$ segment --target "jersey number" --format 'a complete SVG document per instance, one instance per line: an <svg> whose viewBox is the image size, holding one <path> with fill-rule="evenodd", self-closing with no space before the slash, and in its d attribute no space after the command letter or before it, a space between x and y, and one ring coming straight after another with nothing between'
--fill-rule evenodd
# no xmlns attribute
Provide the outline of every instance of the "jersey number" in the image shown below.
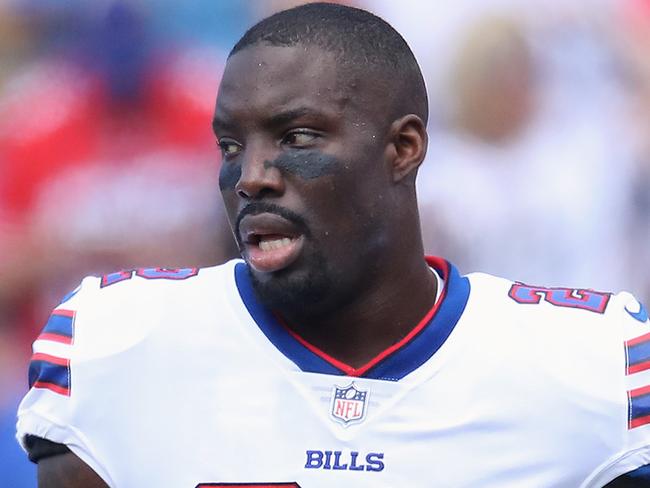
<svg viewBox="0 0 650 488"><path fill-rule="evenodd" d="M542 299L553 305L561 307L575 308L600 313L604 312L610 299L611 293L605 293L587 289L557 288L551 288L527 285L522 283L516 283L510 288L509 295L515 302L522 304L539 304Z"/></svg>
<svg viewBox="0 0 650 488"><path fill-rule="evenodd" d="M139 268L137 269L119 271L102 276L101 281L101 288L106 287L122 281L131 279L135 275L147 279L183 280L198 275L198 268Z"/></svg>

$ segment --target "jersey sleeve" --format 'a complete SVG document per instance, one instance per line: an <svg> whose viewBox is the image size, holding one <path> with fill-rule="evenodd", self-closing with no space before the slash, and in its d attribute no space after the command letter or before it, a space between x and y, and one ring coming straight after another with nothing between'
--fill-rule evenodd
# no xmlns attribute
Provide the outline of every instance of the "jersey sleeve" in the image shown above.
<svg viewBox="0 0 650 488"><path fill-rule="evenodd" d="M63 444L53 442L46 439L27 434L24 439L24 444L27 451L30 461L38 464L42 459L68 453L71 452L69 448Z"/></svg>
<svg viewBox="0 0 650 488"><path fill-rule="evenodd" d="M92 443L86 436L79 424L79 419L91 415L92 403L88 403L87 387L80 383L77 370L81 369L98 354L97 348L87 347L79 339L88 310L93 308L98 288L98 278L89 277L75 290L64 298L63 302L54 309L32 347L33 352L29 367L29 390L19 405L17 417L17 439L23 449L29 454L29 439L35 437L66 446L88 465L111 486L114 486Z"/></svg>
<svg viewBox="0 0 650 488"><path fill-rule="evenodd" d="M615 395L625 407L624 425L620 425L619 449L613 456L602 464L582 486L587 487L600 488L615 480L619 483L632 481L638 482L639 475L650 486L650 472L645 466L650 465L650 323L647 308L628 293L624 292L613 297L606 313L611 316L611 325L620 331L620 347L624 357L624 362L621 366L619 390ZM615 483L610 486L620 486ZM643 484L634 486L647 486Z"/></svg>

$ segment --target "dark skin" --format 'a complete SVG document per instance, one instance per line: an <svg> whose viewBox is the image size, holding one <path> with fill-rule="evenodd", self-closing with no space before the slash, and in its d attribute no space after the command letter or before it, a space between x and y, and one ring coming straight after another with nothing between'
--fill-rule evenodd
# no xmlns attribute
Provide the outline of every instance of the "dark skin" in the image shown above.
<svg viewBox="0 0 650 488"><path fill-rule="evenodd" d="M38 465L38 488L107 488L108 486L91 468L72 452L42 459Z"/></svg>
<svg viewBox="0 0 650 488"><path fill-rule="evenodd" d="M416 172L426 153L427 137L424 121L415 114L385 115L395 113L394 103L370 76L339 69L334 54L315 47L277 47L259 45L247 47L230 58L220 87L213 126L224 156L220 187L234 235L242 242L237 225L239 213L252 203L274 204L301 219L309 236L295 261L278 272L251 271L263 289L291 286L298 290L315 267L324 268L325 282L334 286L308 306L284 306L274 310L302 337L337 359L357 369L405 336L433 306L437 285L424 260L414 186ZM41 460L38 467L40 488L91 488L108 486L72 452ZM244 244L243 258L249 257Z"/></svg>

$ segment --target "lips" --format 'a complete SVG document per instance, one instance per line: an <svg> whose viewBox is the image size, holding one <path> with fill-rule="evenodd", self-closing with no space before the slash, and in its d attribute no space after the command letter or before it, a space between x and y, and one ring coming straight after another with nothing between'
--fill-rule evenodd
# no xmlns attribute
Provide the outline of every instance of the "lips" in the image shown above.
<svg viewBox="0 0 650 488"><path fill-rule="evenodd" d="M304 243L305 237L293 223L277 214L269 213L261 213L253 215L247 215L241 219L238 230L243 248L244 256L249 265L258 272L269 273L281 270L288 267L300 256Z"/></svg>

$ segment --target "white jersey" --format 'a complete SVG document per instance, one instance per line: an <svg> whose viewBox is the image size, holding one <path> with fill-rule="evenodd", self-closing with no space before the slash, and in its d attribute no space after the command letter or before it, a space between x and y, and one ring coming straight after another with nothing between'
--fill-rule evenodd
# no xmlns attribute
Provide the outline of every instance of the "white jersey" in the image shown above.
<svg viewBox="0 0 650 488"><path fill-rule="evenodd" d="M240 260L208 269L144 269L85 279L80 288L56 309L35 344L29 377L32 387L19 406L18 439L29 434L65 444L113 487L273 486L277 487L439 487L464 488L597 487L650 462L650 323L645 309L629 294L535 287L482 274L461 275L444 260L428 258L445 282L435 306L407 337L357 370L334 360L290 331L255 299L246 267Z"/></svg>

